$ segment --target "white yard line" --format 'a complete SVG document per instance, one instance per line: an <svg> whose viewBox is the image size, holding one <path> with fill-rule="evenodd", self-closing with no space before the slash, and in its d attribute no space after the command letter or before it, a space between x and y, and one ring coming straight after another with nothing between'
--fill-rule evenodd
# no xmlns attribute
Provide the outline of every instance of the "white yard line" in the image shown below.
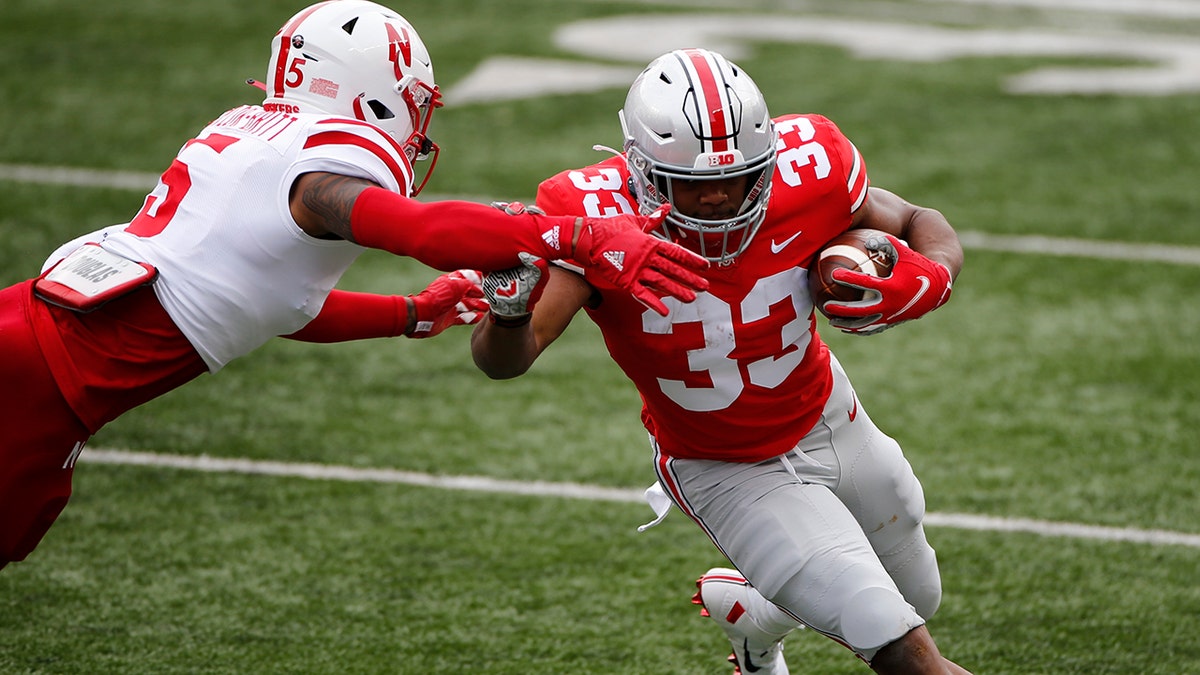
<svg viewBox="0 0 1200 675"><path fill-rule="evenodd" d="M1075 257L1170 263L1183 265L1200 266L1200 247L1176 245L1170 246L1159 244L1141 244L1031 235L998 235L975 231L958 231L963 248L970 249Z"/></svg>
<svg viewBox="0 0 1200 675"><path fill-rule="evenodd" d="M1130 15L1139 17L1185 19L1200 18L1200 4L1193 0L925 0L931 4L946 2L973 5L986 5L998 7L1024 7L1042 10L1065 10L1076 11L1092 14L1110 14Z"/></svg>
<svg viewBox="0 0 1200 675"><path fill-rule="evenodd" d="M399 484L444 489L628 503L643 503L643 490L614 488L576 483L504 480L481 476L448 476L381 468L365 468L309 463L297 463L203 456L189 456L90 448L79 458L86 463L148 466L217 473L228 473L303 478L315 480ZM1149 530L965 514L928 513L925 522L931 526L986 531L1031 533L1038 535L1122 542L1177 545L1200 548L1200 535L1161 530Z"/></svg>
<svg viewBox="0 0 1200 675"><path fill-rule="evenodd" d="M142 172L88 169L82 168L26 165L22 164L0 164L0 180L19 182L119 189L148 192L154 188L158 179L158 174Z"/></svg>

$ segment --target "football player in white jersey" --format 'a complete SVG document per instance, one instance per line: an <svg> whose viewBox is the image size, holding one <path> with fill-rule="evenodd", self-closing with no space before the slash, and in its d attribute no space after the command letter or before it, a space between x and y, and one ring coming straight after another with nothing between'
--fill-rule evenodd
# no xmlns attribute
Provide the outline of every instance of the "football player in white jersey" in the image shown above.
<svg viewBox="0 0 1200 675"><path fill-rule="evenodd" d="M871 289L875 299L827 307L836 328L867 335L921 316L945 303L963 260L957 235L942 213L910 204L888 191L870 187L862 156L831 120L815 114L770 117L762 94L746 73L719 54L703 49L676 50L653 61L632 85L621 113L624 151L589 167L561 172L540 185L536 205L550 214L609 215L649 212L668 200L673 206L660 234L710 259L709 288L691 301L668 298L666 316L649 312L588 269L555 264L545 273L530 260L516 269L485 275L483 287L495 319L478 323L471 340L479 368L495 379L520 376L582 309L598 325L611 355L640 391L658 481L648 494L661 519L673 504L693 520L737 569L713 568L699 579L696 600L728 635L736 672L779 675L788 673L782 639L801 624L841 642L879 673L966 673L941 655L925 625L940 603L941 585L935 554L923 531L924 499L920 484L897 443L873 424L841 366L820 338L806 271L827 241L853 227L883 231L871 244L896 260L892 276L883 279L838 271L838 281Z"/></svg>
<svg viewBox="0 0 1200 675"><path fill-rule="evenodd" d="M438 150L426 134L433 111L441 104L429 54L413 26L393 10L365 0L334 0L308 6L287 21L274 37L265 82L266 101L226 111L185 144L130 222L84 235L50 256L41 276L0 291L0 568L32 551L69 500L74 463L90 435L121 414L257 348L275 335L320 342L391 336L429 337L453 325L473 323L485 306L476 276L450 271L510 268L531 255L543 260L570 257L655 310L665 312L662 297L690 299L707 284L695 273L709 263L684 249L646 234L664 215L618 219L546 216L463 202L417 203L414 162L428 156L431 170ZM386 296L333 290L336 281L365 248L382 249L448 272L415 296Z"/></svg>

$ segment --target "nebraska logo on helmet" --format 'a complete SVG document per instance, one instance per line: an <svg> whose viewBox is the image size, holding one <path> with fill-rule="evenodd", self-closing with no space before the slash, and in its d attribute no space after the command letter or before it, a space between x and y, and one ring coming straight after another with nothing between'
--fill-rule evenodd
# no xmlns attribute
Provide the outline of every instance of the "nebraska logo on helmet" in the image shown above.
<svg viewBox="0 0 1200 675"><path fill-rule="evenodd" d="M393 65L397 79L402 79L404 74L401 68L401 63L398 57L403 56L403 65L410 68L412 64L412 51L407 30L401 27L402 36L393 25L387 23L386 27L389 39L389 57Z"/></svg>

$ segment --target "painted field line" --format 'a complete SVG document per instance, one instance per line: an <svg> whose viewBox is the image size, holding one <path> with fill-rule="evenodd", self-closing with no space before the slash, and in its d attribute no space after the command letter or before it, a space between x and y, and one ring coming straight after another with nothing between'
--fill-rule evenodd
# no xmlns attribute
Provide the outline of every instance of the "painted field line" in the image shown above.
<svg viewBox="0 0 1200 675"><path fill-rule="evenodd" d="M362 468L334 465L178 455L105 449L87 449L79 459L85 463L148 466L207 472L293 477L317 480L393 484L516 495L540 496L610 502L644 503L642 489L624 489L565 482L519 481L476 476L448 476L381 468ZM1106 527L1081 524L962 514L928 513L925 522L931 526L984 531L1019 532L1039 535L1123 542L1178 545L1200 548L1200 535L1160 530Z"/></svg>
<svg viewBox="0 0 1200 675"><path fill-rule="evenodd" d="M147 192L153 189L159 178L158 174L143 172L104 170L55 166L41 166L18 164L0 164L0 180L18 182L118 189Z"/></svg>
<svg viewBox="0 0 1200 675"><path fill-rule="evenodd" d="M999 235L973 231L958 231L959 237L964 248L985 250L1073 257L1097 258L1130 261L1162 262L1195 266L1200 266L1200 247L1172 246L1157 244L1138 244L1031 235Z"/></svg>

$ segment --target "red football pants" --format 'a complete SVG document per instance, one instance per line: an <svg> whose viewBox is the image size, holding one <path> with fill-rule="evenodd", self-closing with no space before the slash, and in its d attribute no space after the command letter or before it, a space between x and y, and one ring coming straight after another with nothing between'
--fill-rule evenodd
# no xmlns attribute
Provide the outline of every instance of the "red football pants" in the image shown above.
<svg viewBox="0 0 1200 675"><path fill-rule="evenodd" d="M90 435L65 401L40 350L27 314L28 286L19 284L0 291L0 569L9 562L23 560L37 545L68 502L71 492L74 452Z"/></svg>

